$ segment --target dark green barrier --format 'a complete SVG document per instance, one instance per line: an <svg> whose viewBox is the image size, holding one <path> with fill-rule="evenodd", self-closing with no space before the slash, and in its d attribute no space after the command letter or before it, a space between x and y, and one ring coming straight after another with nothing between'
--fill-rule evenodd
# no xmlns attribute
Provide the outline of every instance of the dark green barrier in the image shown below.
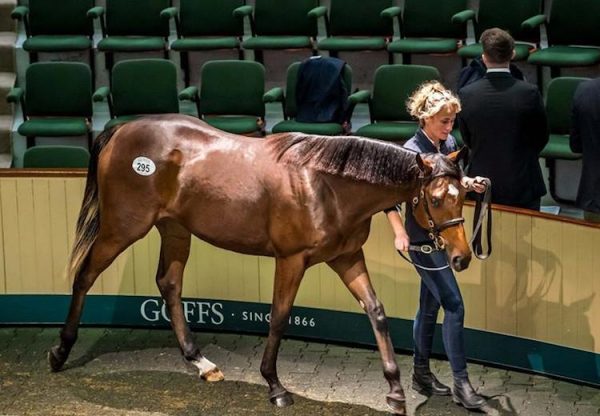
<svg viewBox="0 0 600 416"><path fill-rule="evenodd" d="M600 386L600 354L593 353L533 340L475 330L467 329L465 336L468 357L473 360L517 368L539 373L563 377ZM330 341L375 346L374 336L367 315L352 313L301 307L294 307L286 335L322 341ZM257 303L199 299L184 299L184 311L191 328L213 331L247 332L267 334L270 305ZM168 318L162 299L155 297L88 295L82 321L82 325L169 327ZM62 324L66 316L70 299L68 295L0 295L0 324ZM412 350L412 321L403 319L391 318L389 323L394 345L397 349ZM442 353L441 328L437 328L434 346L435 353Z"/></svg>

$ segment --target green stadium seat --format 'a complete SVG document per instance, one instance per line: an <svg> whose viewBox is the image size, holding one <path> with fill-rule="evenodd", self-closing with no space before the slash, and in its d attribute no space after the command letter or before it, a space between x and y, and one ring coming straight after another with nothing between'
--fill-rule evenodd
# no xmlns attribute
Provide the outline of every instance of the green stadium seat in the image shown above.
<svg viewBox="0 0 600 416"><path fill-rule="evenodd" d="M569 136L571 129L571 109L573 97L576 89L580 83L588 79L580 77L560 77L551 80L546 91L545 104L547 114L549 122L550 138L548 143L542 151L540 156L547 159L560 159L573 160L580 159L581 155L570 150L569 143Z"/></svg>
<svg viewBox="0 0 600 416"><path fill-rule="evenodd" d="M222 60L220 61L210 61L204 64L201 70L201 84L199 92L197 87L193 86L187 88L179 94L179 98L196 101L199 117L211 125L225 131L237 134L263 136L265 124L265 106L263 99L265 80L265 70L261 63L250 61Z"/></svg>
<svg viewBox="0 0 600 416"><path fill-rule="evenodd" d="M404 142L413 136L418 128L418 123L411 117L406 107L406 102L408 98L418 86L427 81L440 79L440 73L436 68L429 66L395 64L379 66L374 75L373 88L372 94L362 92L361 101L369 104L371 123L360 128L356 131L356 135L389 141Z"/></svg>
<svg viewBox="0 0 600 416"><path fill-rule="evenodd" d="M327 37L318 42L318 49L329 51L330 56L337 56L340 51L386 50L388 41L393 37L393 18L399 16L401 9L393 6L393 0L331 0L329 15L327 15L325 6L318 7L312 11L311 15L324 18L327 31Z"/></svg>
<svg viewBox="0 0 600 416"><path fill-rule="evenodd" d="M581 154L572 152L569 145L569 135L571 130L572 108L572 102L575 91L580 83L589 78L571 77L559 77L551 80L548 86L545 97L545 104L549 125L549 141L539 156L544 159L549 172L549 176L548 180L550 193L555 200L559 202L573 202L565 199L558 195L556 190L557 172L557 163L560 161L571 161L581 159Z"/></svg>
<svg viewBox="0 0 600 416"><path fill-rule="evenodd" d="M160 15L165 19L175 19L177 31L177 39L171 43L171 49L180 53L181 66L185 76L185 85L189 86L190 82L189 53L195 51L208 51L224 49L237 49L239 60L244 58L241 46L241 40L244 33L243 17L233 15L233 10L244 5L245 0L180 0L179 11L174 7L163 10Z"/></svg>
<svg viewBox="0 0 600 416"><path fill-rule="evenodd" d="M393 54L402 54L403 64L411 64L411 54L444 54L456 52L460 43L464 43L467 36L467 27L466 23L473 14L472 10L466 10L467 0L405 0L403 12L399 17L400 33L400 39L388 43L388 51L390 55L390 62L393 62Z"/></svg>
<svg viewBox="0 0 600 416"><path fill-rule="evenodd" d="M521 61L526 60L529 56L530 52L539 47L540 41L540 34L539 30L532 30L521 26L526 20L538 15L542 12L542 0L522 0L507 7L506 1L502 0L480 0L477 14L473 13L474 26L476 43L461 47L458 51L459 56L466 59L471 59L482 55L482 48L478 41L483 31L494 27L498 27L509 32L515 40L515 56L514 61Z"/></svg>
<svg viewBox="0 0 600 416"><path fill-rule="evenodd" d="M171 6L170 0L106 0L106 8L99 6L95 7L88 11L89 16L100 20L102 31L102 38L96 47L105 54L106 67L110 72L114 63L114 52L136 52L163 51L164 57L168 59L167 42L169 34L169 22L161 17L161 11Z"/></svg>
<svg viewBox="0 0 600 416"><path fill-rule="evenodd" d="M109 128L115 125L135 119L142 115L172 113L179 113L179 104L177 88L177 68L171 61L160 59L138 59L134 60L126 60L119 62L115 65L111 75L112 79L111 87L101 87L94 93L93 98L94 102L108 101L111 118L104 127Z"/></svg>
<svg viewBox="0 0 600 416"><path fill-rule="evenodd" d="M18 126L18 134L27 137L27 147L35 146L35 137L87 136L89 146L92 140L91 121L93 112L92 103L92 77L90 67L84 63L74 62L38 62L28 66L25 75L26 89L18 88L12 88L7 97L7 101L21 104L25 121Z"/></svg>
<svg viewBox="0 0 600 416"><path fill-rule="evenodd" d="M552 78L560 76L560 68L566 67L592 66L600 63L600 29L598 31L600 11L600 3L596 0L553 0L551 6L549 20L543 15L539 15L524 22L524 28L533 29L545 23L548 41L548 47L532 53L528 60L530 64L536 65L540 68L546 66L551 68L551 74ZM541 71L538 71L539 85L543 85L541 81Z"/></svg>
<svg viewBox="0 0 600 416"><path fill-rule="evenodd" d="M82 147L78 146L48 145L40 145L28 149L24 152L23 159L23 168L88 168L90 155L88 151Z"/></svg>
<svg viewBox="0 0 600 416"><path fill-rule="evenodd" d="M28 6L17 6L11 13L12 18L23 21L27 38L23 43L23 49L29 53L30 62L38 62L38 53L43 52L89 51L90 66L93 74L94 68L94 60L92 36L94 31L92 19L88 17L86 13L94 4L94 0L29 0Z"/></svg>
<svg viewBox="0 0 600 416"><path fill-rule="evenodd" d="M318 0L256 0L254 8L249 5L239 7L234 12L235 16L248 17L253 36L245 40L242 45L244 49L253 50L257 61L263 62L263 50L306 49L314 53L314 42L318 33L316 16L308 15L310 11L319 6Z"/></svg>

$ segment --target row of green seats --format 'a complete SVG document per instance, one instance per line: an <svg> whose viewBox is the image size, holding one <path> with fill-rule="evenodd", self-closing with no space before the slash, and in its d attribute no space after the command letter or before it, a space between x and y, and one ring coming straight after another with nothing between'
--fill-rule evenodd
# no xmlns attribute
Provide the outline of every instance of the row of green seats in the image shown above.
<svg viewBox="0 0 600 416"><path fill-rule="evenodd" d="M25 118L18 128L18 133L28 138L28 147L34 146L36 137L87 136L91 147L93 102L107 101L111 117L105 129L147 114L178 113L180 100L189 100L196 103L198 117L217 128L231 133L259 136L265 135L265 103L281 102L284 120L272 126L272 133L298 131L310 134L337 135L349 133L346 128L350 123L354 106L361 103L369 105L370 122L355 131L356 135L390 141L403 142L414 134L417 124L412 120L405 107L406 98L423 82L441 78L435 67L414 65L383 65L375 71L372 91L356 91L348 96L346 119L343 123L308 123L295 120L296 110L295 92L299 63L292 64L288 69L286 86L265 92L265 69L258 62L229 60L207 62L201 69L201 87L191 86L177 93L177 69L171 61L162 59L137 59L118 62L112 73L111 87L102 86L92 93L91 69L86 64L73 62L44 62L32 64L26 70L26 88L13 88L7 96L8 101L21 104ZM552 136L541 156L549 159L577 159L579 155L571 153L568 146L568 136L570 129L570 105L575 89L585 78L559 77L550 82L545 98ZM342 77L347 90L352 92L352 68L347 64Z"/></svg>
<svg viewBox="0 0 600 416"><path fill-rule="evenodd" d="M468 20L473 20L476 40L486 28L500 27L509 31L517 41L515 60L526 60L539 67L548 66L553 69L552 74L557 76L561 67L594 65L600 62L600 33L597 29L597 18L600 14L600 3L596 0L553 0L548 17L542 14L543 0L521 0L508 5L505 0L480 0L478 10L467 9L468 0L405 0L403 8L397 7L394 0L330 0L330 7L319 6L319 0L255 0L255 6L246 5L245 0L179 0L179 8L171 7L171 0L106 0L106 8L93 5L95 0L29 0L29 7L19 6L13 12L13 17L24 21L27 34L23 47L29 52L33 63L39 52L81 50L90 50L90 60L94 60L92 49L93 19L99 19L103 37L96 47L106 54L107 68L112 69L114 52L163 51L167 58L168 48L180 52L181 64L189 86L189 52L234 49L243 59L243 49L254 50L256 60L262 63L262 51L277 49L299 49L328 51L333 57L342 51L387 50L392 64L394 54L402 54L404 64L410 63L411 55L457 53L464 61L480 55L482 50L477 43L466 46ZM168 46L169 22L172 18L177 30L177 38ZM540 48L540 25L546 25L548 48ZM324 19L326 36L317 41L319 19ZM251 36L243 40L245 18L249 21ZM394 39L394 20L398 23L400 37Z"/></svg>

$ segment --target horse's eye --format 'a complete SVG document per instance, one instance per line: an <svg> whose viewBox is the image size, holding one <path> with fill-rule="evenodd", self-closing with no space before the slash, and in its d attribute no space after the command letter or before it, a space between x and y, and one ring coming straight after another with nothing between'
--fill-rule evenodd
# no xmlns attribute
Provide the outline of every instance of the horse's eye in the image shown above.
<svg viewBox="0 0 600 416"><path fill-rule="evenodd" d="M440 202L439 198L433 197L432 196L431 203L432 201L432 206L435 208L439 207L440 203Z"/></svg>

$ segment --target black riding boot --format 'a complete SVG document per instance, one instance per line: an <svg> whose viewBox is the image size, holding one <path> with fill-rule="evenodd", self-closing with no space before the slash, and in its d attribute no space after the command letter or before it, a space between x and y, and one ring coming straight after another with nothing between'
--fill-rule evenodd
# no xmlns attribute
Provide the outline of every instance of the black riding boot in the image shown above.
<svg viewBox="0 0 600 416"><path fill-rule="evenodd" d="M472 410L479 409L486 404L486 400L474 390L468 378L464 379L459 380L455 379L454 384L453 392L452 393L454 402L461 405L467 409Z"/></svg>
<svg viewBox="0 0 600 416"><path fill-rule="evenodd" d="M436 395L439 396L451 395L451 391L449 387L441 383L430 370L429 367L414 366L414 369L412 386L414 390L426 396Z"/></svg>

